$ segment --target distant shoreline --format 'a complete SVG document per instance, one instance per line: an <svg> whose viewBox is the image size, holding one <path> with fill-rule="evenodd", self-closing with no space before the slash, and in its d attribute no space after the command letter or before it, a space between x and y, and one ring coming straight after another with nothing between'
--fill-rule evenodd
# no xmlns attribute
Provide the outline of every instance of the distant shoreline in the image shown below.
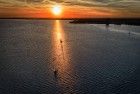
<svg viewBox="0 0 140 94"><path fill-rule="evenodd" d="M70 23L75 24L104 24L109 25L110 24L123 25L121 24L128 25L133 25L140 26L140 18L97 18L95 19L78 19L71 21L70 22Z"/></svg>
<svg viewBox="0 0 140 94"><path fill-rule="evenodd" d="M19 18L13 17L15 18L0 18L1 19L16 19L31 20L72 20L68 23L75 24L106 24L108 26L110 24L123 25L121 24L127 25L131 25L140 26L140 18Z"/></svg>

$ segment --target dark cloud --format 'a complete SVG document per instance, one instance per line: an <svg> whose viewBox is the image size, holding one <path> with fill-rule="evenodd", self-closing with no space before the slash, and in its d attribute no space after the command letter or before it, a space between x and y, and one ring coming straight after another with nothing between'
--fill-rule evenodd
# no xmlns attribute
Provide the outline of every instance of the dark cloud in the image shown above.
<svg viewBox="0 0 140 94"><path fill-rule="evenodd" d="M58 3L62 3L66 0L50 0L50 1Z"/></svg>
<svg viewBox="0 0 140 94"><path fill-rule="evenodd" d="M43 1L44 0L26 0L26 2L34 2L39 3Z"/></svg>

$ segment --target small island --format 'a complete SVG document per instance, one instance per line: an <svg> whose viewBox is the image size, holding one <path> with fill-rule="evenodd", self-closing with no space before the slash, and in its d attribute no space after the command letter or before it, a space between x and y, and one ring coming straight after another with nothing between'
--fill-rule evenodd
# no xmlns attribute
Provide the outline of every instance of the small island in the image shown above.
<svg viewBox="0 0 140 94"><path fill-rule="evenodd" d="M131 25L140 26L140 18L95 18L91 19L78 19L70 21L70 23L75 24L104 24L109 25L110 24L123 25L121 24L127 25Z"/></svg>

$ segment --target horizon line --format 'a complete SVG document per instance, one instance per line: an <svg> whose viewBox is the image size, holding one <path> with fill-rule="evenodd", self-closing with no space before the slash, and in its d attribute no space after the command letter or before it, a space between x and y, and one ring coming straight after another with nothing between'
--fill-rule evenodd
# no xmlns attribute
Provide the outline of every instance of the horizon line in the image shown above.
<svg viewBox="0 0 140 94"><path fill-rule="evenodd" d="M78 20L83 19L140 19L140 17L98 17L94 18L96 17L92 18L46 18L32 17L0 17L0 19L40 19L53 20L71 20L80 19Z"/></svg>

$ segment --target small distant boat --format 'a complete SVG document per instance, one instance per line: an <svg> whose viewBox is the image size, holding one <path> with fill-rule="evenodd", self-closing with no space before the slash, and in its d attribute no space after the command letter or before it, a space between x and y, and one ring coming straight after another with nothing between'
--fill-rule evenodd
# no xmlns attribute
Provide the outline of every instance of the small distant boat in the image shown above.
<svg viewBox="0 0 140 94"><path fill-rule="evenodd" d="M56 78L58 74L58 70L54 70L54 75Z"/></svg>
<svg viewBox="0 0 140 94"><path fill-rule="evenodd" d="M62 43L63 42L60 38L60 43Z"/></svg>

